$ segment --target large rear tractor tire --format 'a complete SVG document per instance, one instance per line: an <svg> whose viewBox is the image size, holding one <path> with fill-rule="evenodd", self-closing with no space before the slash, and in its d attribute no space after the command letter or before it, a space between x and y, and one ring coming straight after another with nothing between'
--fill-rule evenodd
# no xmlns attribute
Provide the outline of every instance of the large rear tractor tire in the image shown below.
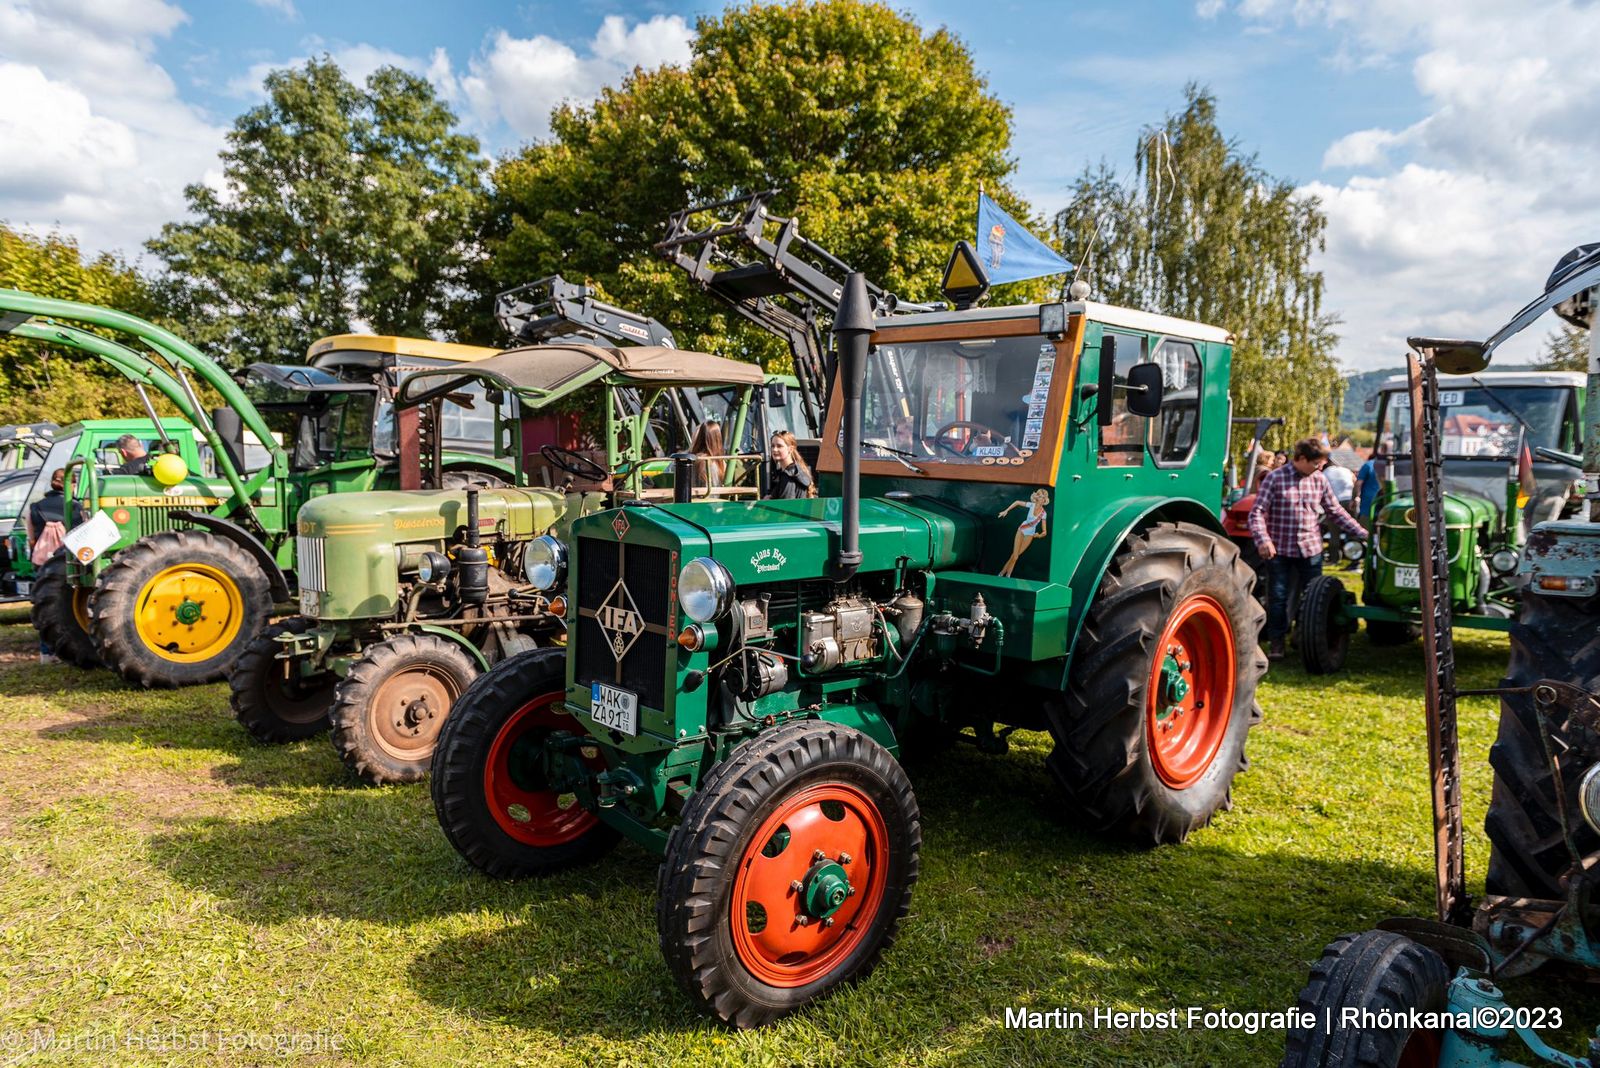
<svg viewBox="0 0 1600 1068"><path fill-rule="evenodd" d="M565 652L551 647L508 658L477 678L458 701L440 732L432 760L431 787L436 816L448 840L467 861L490 876L504 878L547 875L599 859L618 842L618 833L580 805L575 794L551 787L541 758L544 742L554 730L581 734L581 727L560 706L565 694ZM585 760L597 771L605 767L597 749Z"/></svg>
<svg viewBox="0 0 1600 1068"><path fill-rule="evenodd" d="M42 641L61 661L80 668L93 668L102 666L92 637L89 610L90 590L71 585L68 581L64 554L58 553L42 566L35 577L31 592L31 621Z"/></svg>
<svg viewBox="0 0 1600 1068"><path fill-rule="evenodd" d="M1296 629L1297 641L1304 669L1308 674L1322 675L1335 673L1342 669L1348 652L1350 632L1340 621L1341 610L1345 599L1344 587L1335 576L1320 575L1311 581L1302 595Z"/></svg>
<svg viewBox="0 0 1600 1068"><path fill-rule="evenodd" d="M283 743L309 738L327 729L337 679L330 672L310 678L288 674L289 662L276 657L282 645L275 639L282 633L303 633L311 629L311 622L303 617L293 617L279 624L269 626L247 647L228 677L231 692L230 703L237 720L255 739L264 743Z"/></svg>
<svg viewBox="0 0 1600 1068"><path fill-rule="evenodd" d="M770 729L712 769L686 804L680 823L671 832L658 883L657 919L661 950L675 979L699 1008L738 1028L756 1027L793 1011L842 984L866 977L891 945L908 909L919 868L920 814L906 774L888 752L863 733L839 724L810 721Z"/></svg>
<svg viewBox="0 0 1600 1068"><path fill-rule="evenodd" d="M1142 844L1178 842L1231 804L1231 782L1247 765L1245 743L1248 730L1262 718L1255 691L1268 663L1258 644L1266 613L1251 594L1255 577L1228 539L1190 523L1161 523L1130 537L1109 566L1089 611L1075 649L1066 693L1045 703L1055 747L1046 763L1069 796L1072 809L1092 826Z"/></svg>
<svg viewBox="0 0 1600 1068"><path fill-rule="evenodd" d="M1497 735L1489 753L1495 779L1484 827L1491 845L1485 888L1489 894L1546 899L1564 899L1560 878L1572 864L1562 829L1555 782L1540 732L1538 712L1532 693L1504 694ZM1505 687L1528 687L1542 679L1567 682L1592 692L1600 692L1600 616L1592 606L1530 593L1523 597L1519 618L1510 631L1511 649ZM1600 835L1581 818L1579 798L1582 775L1594 752L1579 743L1578 725L1568 717L1552 725L1552 749L1557 753L1565 789L1565 807L1579 857L1600 850Z"/></svg>
<svg viewBox="0 0 1600 1068"><path fill-rule="evenodd" d="M1401 1028L1383 1030L1346 1027L1339 1023L1342 1009L1357 1009L1373 1013L1440 1013L1446 1008L1451 971L1437 952L1399 934L1375 929L1358 935L1343 935L1327 946L1298 997L1297 1011L1312 1014L1317 1024L1310 1028L1295 1028L1288 1031L1285 1054L1279 1068L1437 1068L1444 1031Z"/></svg>
<svg viewBox="0 0 1600 1068"><path fill-rule="evenodd" d="M337 687L329 718L332 741L343 762L363 781L373 785L421 781L428 773L437 739L454 705L480 673L477 663L455 641L429 634L403 634L368 647Z"/></svg>
<svg viewBox="0 0 1600 1068"><path fill-rule="evenodd" d="M100 577L88 604L101 659L127 681L149 687L174 687L207 683L223 678L264 627L273 604L268 579L250 555L230 541L197 529L154 533L118 552Z"/></svg>

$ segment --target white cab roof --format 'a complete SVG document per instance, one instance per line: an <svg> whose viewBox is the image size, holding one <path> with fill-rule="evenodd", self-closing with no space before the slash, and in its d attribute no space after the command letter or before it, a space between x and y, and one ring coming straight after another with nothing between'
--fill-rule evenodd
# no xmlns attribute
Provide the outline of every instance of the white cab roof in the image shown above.
<svg viewBox="0 0 1600 1068"><path fill-rule="evenodd" d="M1438 383L1441 389L1456 389L1471 388L1479 383L1491 387L1568 387L1583 388L1586 382L1586 374L1579 372L1545 371L1489 371L1471 375L1438 375ZM1387 377L1379 388L1379 392L1388 392L1407 388L1408 380L1405 374Z"/></svg>
<svg viewBox="0 0 1600 1068"><path fill-rule="evenodd" d="M1089 301L1064 303L1068 315L1082 315L1095 322L1156 334L1231 345L1236 338L1225 329L1175 317ZM953 322L995 321L1038 316L1039 304L1025 304L991 308L981 307L964 311L945 310L880 318L875 323L880 328Z"/></svg>

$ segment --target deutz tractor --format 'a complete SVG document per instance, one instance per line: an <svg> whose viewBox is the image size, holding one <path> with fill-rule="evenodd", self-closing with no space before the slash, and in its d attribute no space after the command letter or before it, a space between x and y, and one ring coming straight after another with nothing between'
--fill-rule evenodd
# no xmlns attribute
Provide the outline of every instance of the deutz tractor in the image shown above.
<svg viewBox="0 0 1600 1068"><path fill-rule="evenodd" d="M85 667L102 660L126 679L147 685L176 686L219 679L260 630L274 604L290 600L294 589L294 518L301 504L317 496L396 484L395 455L418 435L390 409L391 392L411 369L481 358L498 351L402 338L343 336L324 339L311 347L312 366L253 364L246 371L249 393L212 361L172 333L134 316L99 307L0 289L0 332L100 357L128 378L153 420L148 388L159 392L205 442L219 478L200 477L189 464L155 454L146 473L105 473L85 464L71 483L65 579L76 593L58 605L87 603L87 614L58 611L49 625L64 639L56 647L65 659ZM505 468L488 456L490 425L468 408L456 407L442 433L450 447L441 466L453 480L505 478ZM190 378L198 378L220 396L224 406L206 413ZM252 457L246 437L253 437L260 451ZM162 455L176 451L163 441Z"/></svg>
<svg viewBox="0 0 1600 1068"><path fill-rule="evenodd" d="M1228 431L1230 334L1211 326L1088 302L979 309L983 268L964 242L953 257L946 290L962 309L874 318L864 278L849 274L832 328L839 352L819 460L821 496L811 499L626 504L574 522L567 599L568 646L514 656L476 680L445 723L433 761L432 794L443 831L468 862L497 877L545 874L600 857L623 837L661 857L657 925L667 966L695 1004L735 1027L759 1026L872 969L895 938L917 877L922 827L914 792L897 758L902 745L964 727L995 752L1013 729L1049 730L1057 745L1048 762L1077 820L1143 844L1179 841L1225 806L1258 710L1254 694L1267 663L1257 644L1264 614L1251 595L1253 576L1221 531L1216 513Z"/></svg>
<svg viewBox="0 0 1600 1068"><path fill-rule="evenodd" d="M1443 511L1452 604L1456 627L1509 631L1525 584L1518 565L1530 525L1576 510L1578 498L1571 492L1580 473L1575 452L1583 423L1583 374L1556 372L1487 372L1439 378L1440 450L1445 462ZM1364 619L1369 640L1379 647L1410 643L1421 631L1422 621L1415 497L1396 488L1410 476L1410 402L1403 376L1386 381L1378 394L1378 459L1387 473L1373 507L1373 524L1367 542L1346 542L1344 555L1362 562L1362 605L1332 576L1320 576L1308 584L1299 606L1297 639L1305 669L1314 675L1339 671L1345 660L1351 635Z"/></svg>
<svg viewBox="0 0 1600 1068"><path fill-rule="evenodd" d="M566 342L530 346L455 369L413 372L398 392L400 411L423 407L422 426L439 423L438 407L466 388L487 396L496 413L495 441L516 472L516 487L343 494L311 501L299 513L300 615L264 631L229 674L237 719L258 739L275 742L307 737L327 725L346 765L368 783L413 781L426 775L438 730L454 701L480 671L516 652L565 641L566 531L573 517L609 504L608 472L628 469L616 492L642 495L643 461L666 445L690 441L693 426L669 424L693 388L727 388L742 398L729 409L730 424L741 426L764 377L757 366L662 346L620 349L593 343L606 337L629 342L637 329L669 344L672 338L658 322L597 303L557 278L538 283L545 298L507 329L524 338L558 333ZM605 464L553 441L547 413L578 398L603 411L600 455ZM553 488L540 487L538 475L554 471ZM718 494L754 492L750 489L716 487ZM427 466L430 448L413 452Z"/></svg>
<svg viewBox="0 0 1600 1068"><path fill-rule="evenodd" d="M1350 1066L1511 1067L1508 1045L1513 1033L1538 1062L1572 1068L1600 1068L1600 1038L1591 1038L1584 1058L1557 1051L1539 1033L1561 1027L1560 1006L1517 1008L1508 1003L1501 985L1549 963L1600 975L1600 580L1600 428L1592 416L1600 407L1600 348L1591 348L1581 470L1587 498L1572 518L1539 521L1527 539L1519 574L1523 581L1507 676L1496 691L1456 689L1451 624L1455 622L1450 543L1441 535L1450 521L1439 456L1450 451L1450 410L1435 369L1468 374L1486 366L1495 348L1551 308L1576 325L1592 325L1595 286L1600 286L1600 245L1587 245L1562 257L1541 296L1484 343L1411 338L1409 425L1417 538L1431 549L1417 558L1424 625L1426 708L1435 834L1436 919L1395 918L1327 945L1298 1001L1305 1023L1288 1031L1284 1068ZM1456 698L1469 693L1497 693L1502 700L1498 734L1489 754L1495 780L1485 826L1491 849L1483 897L1473 903L1466 890Z"/></svg>

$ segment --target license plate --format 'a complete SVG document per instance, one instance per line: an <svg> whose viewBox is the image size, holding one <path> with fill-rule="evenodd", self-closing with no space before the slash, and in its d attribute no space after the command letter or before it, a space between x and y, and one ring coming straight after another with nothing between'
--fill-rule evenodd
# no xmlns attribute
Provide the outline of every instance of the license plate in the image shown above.
<svg viewBox="0 0 1600 1068"><path fill-rule="evenodd" d="M590 716L599 725L632 736L638 735L638 694L595 681L592 685Z"/></svg>
<svg viewBox="0 0 1600 1068"><path fill-rule="evenodd" d="M1420 589L1420 569L1415 567L1398 567L1395 571L1395 584L1397 588Z"/></svg>

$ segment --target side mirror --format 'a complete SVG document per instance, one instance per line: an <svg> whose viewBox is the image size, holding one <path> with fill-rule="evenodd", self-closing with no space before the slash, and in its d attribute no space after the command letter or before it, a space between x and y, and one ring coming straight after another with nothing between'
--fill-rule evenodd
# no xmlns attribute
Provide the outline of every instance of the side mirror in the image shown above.
<svg viewBox="0 0 1600 1068"><path fill-rule="evenodd" d="M1135 365L1129 370L1127 388L1129 413L1143 417L1156 417L1160 412L1164 386L1162 369L1158 363L1146 362Z"/></svg>
<svg viewBox="0 0 1600 1068"><path fill-rule="evenodd" d="M1097 424L1103 427L1112 425L1115 393L1115 373L1117 340L1114 335L1107 334L1101 338L1100 348L1099 371L1098 375L1099 385L1097 409Z"/></svg>
<svg viewBox="0 0 1600 1068"><path fill-rule="evenodd" d="M768 384L766 391L766 402L769 407L781 408L787 404L788 396L787 385L781 381Z"/></svg>

